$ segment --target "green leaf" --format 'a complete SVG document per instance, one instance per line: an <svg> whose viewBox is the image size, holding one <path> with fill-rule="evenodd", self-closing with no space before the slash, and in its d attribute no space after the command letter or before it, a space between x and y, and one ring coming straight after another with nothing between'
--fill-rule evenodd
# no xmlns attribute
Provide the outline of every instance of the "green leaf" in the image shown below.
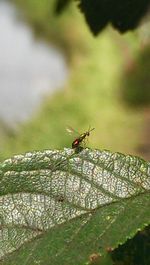
<svg viewBox="0 0 150 265"><path fill-rule="evenodd" d="M79 7L80 9L83 13L85 17L87 23L91 30L94 35L97 35L108 23L112 23L113 27L120 31L122 33L126 32L126 31L135 29L139 24L140 21L143 16L147 13L150 6L150 1L148 0L140 1L142 0L118 0L120 1L112 0L93 0L77 0L79 3Z"/></svg>
<svg viewBox="0 0 150 265"><path fill-rule="evenodd" d="M123 244L128 238L132 238L138 230L141 230L150 223L150 163L136 157L104 151L85 149L78 151L67 148L62 151L54 151L48 150L41 152L26 153L25 155L19 155L7 160L0 164L0 246L1 264L17 265L50 264L83 264L88 261L89 257L93 253L99 253L102 255L106 255L107 248L116 248L119 244Z"/></svg>
<svg viewBox="0 0 150 265"><path fill-rule="evenodd" d="M57 14L61 14L66 7L67 9L67 7L71 1L72 0L56 0L55 7L55 13Z"/></svg>

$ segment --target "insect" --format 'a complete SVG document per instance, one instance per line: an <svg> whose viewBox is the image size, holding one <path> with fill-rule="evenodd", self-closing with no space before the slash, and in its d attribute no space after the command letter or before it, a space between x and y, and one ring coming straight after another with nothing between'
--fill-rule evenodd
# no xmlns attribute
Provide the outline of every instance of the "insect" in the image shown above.
<svg viewBox="0 0 150 265"><path fill-rule="evenodd" d="M95 128L90 129L90 126L88 130L89 131L83 132L85 133L80 134L72 128L71 127L67 127L67 131L70 133L75 133L79 136L72 142L72 146L73 150L74 148L78 148L82 145L81 144L86 138L87 137L89 136L91 131L95 129Z"/></svg>

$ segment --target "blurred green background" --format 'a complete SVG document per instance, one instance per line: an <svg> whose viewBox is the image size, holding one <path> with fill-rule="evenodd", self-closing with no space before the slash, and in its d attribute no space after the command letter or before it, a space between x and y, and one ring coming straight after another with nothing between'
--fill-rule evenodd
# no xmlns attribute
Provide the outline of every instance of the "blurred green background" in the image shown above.
<svg viewBox="0 0 150 265"><path fill-rule="evenodd" d="M26 122L19 124L18 129L14 131L2 122L0 130L0 160L15 154L23 153L27 151L71 147L71 143L74 138L70 137L65 130L66 126L69 125L81 132L86 131L90 125L96 129L91 133L87 146L93 148L106 149L114 151L139 155L149 160L149 129L150 113L149 109L150 97L150 39L146 31L147 23L142 24L140 28L134 31L121 35L110 26L101 32L98 37L94 37L88 28L83 16L79 11L75 0L59 17L54 14L55 0L11 0L10 2L17 7L19 19L25 22L32 30L37 42L42 39L48 44L51 43L60 49L65 56L67 62L69 74L65 84L58 90L51 95L47 95L38 108L38 111L34 112Z"/></svg>

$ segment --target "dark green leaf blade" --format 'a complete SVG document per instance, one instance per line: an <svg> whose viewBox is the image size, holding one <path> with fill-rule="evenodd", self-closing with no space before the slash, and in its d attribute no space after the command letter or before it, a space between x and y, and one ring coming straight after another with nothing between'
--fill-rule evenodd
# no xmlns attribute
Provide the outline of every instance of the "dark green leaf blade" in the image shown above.
<svg viewBox="0 0 150 265"><path fill-rule="evenodd" d="M80 10L83 12L88 25L90 28L93 34L96 35L110 22L113 26L115 28L122 33L126 32L126 31L135 29L139 24L139 23L143 16L147 13L150 6L150 0L143 0L145 1L137 0L125 0L127 1L121 0L118 1L114 0L93 0L78 0Z"/></svg>
<svg viewBox="0 0 150 265"><path fill-rule="evenodd" d="M96 252L100 252L104 255L107 247L115 248L120 243L124 243L126 239L132 237L138 230L149 224L150 216L149 210L150 170L149 162L133 157L107 151L103 151L84 149L80 153L76 153L72 150L66 149L63 151L48 151L28 153L5 161L0 165L0 196L1 235L0 242L1 256L5 257L9 253L15 250L25 243L20 250L13 253L4 260L2 264L23 264L23 260L27 260L25 264L61 264L78 264L82 264L87 260L89 255ZM26 243L36 236L38 237L27 244ZM20 232L20 236L16 231ZM21 256L23 259L21 263Z"/></svg>
<svg viewBox="0 0 150 265"><path fill-rule="evenodd" d="M71 1L72 0L57 0L55 4L55 10L54 10L56 14L60 14L64 11L65 7L66 9L67 7Z"/></svg>

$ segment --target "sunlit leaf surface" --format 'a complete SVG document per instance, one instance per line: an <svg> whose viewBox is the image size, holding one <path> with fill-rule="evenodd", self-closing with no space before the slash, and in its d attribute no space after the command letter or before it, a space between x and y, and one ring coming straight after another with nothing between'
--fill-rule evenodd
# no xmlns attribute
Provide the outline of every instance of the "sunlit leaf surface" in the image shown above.
<svg viewBox="0 0 150 265"><path fill-rule="evenodd" d="M0 256L3 264L15 265L24 264L61 264L78 264L82 264L87 261L90 254L99 252L103 255L108 247L116 248L119 243L124 243L126 239L132 237L138 230L149 224L150 218L150 213L149 209L150 205L150 163L136 157L104 151L84 149L79 152L71 149L65 149L62 151L54 151L48 150L41 152L26 153L25 155L19 155L4 161L0 166Z"/></svg>

